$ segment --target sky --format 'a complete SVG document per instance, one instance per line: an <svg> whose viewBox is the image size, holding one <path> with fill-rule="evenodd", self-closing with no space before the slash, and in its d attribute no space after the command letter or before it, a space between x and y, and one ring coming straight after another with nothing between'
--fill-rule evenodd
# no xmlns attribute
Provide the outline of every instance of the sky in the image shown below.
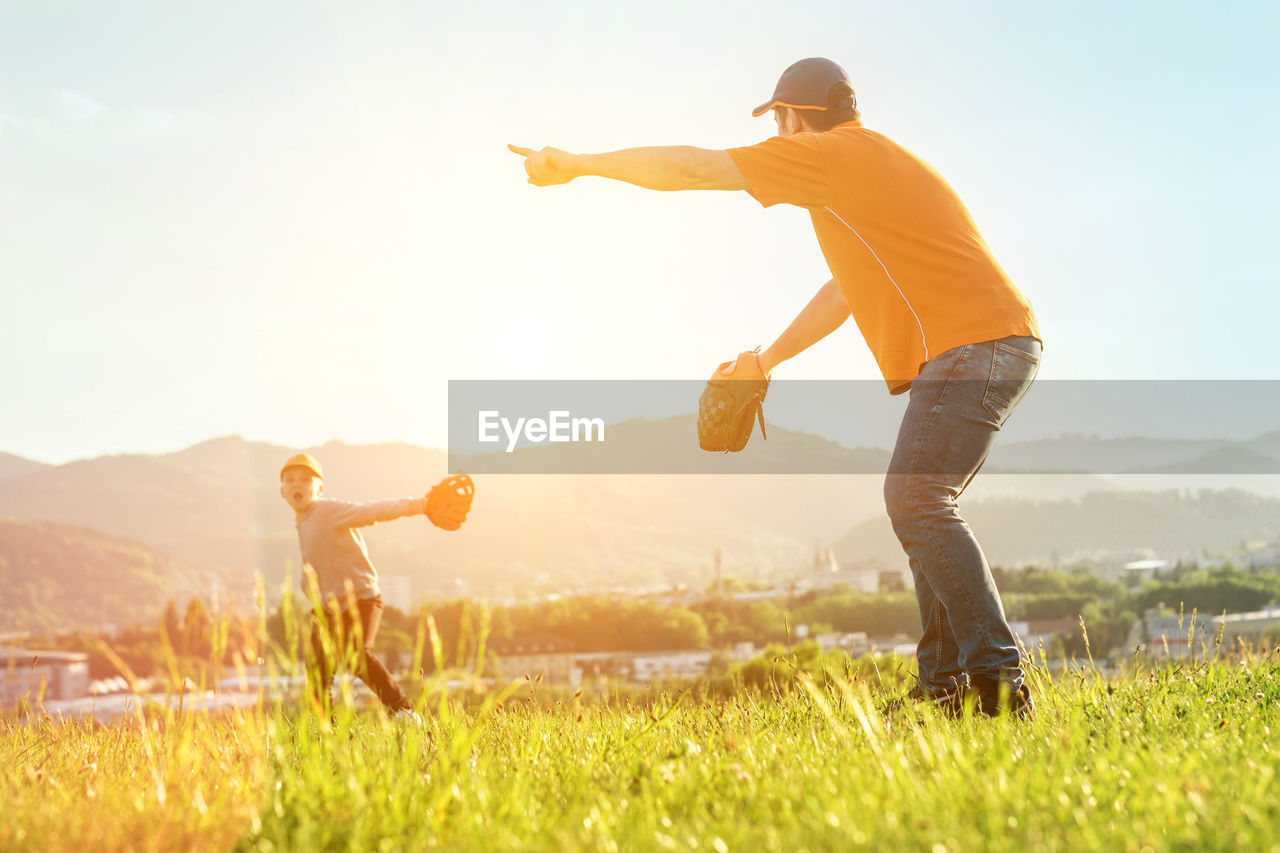
<svg viewBox="0 0 1280 853"><path fill-rule="evenodd" d="M0 3L0 450L52 463L117 452L163 453L227 433L292 446L390 441L445 447L449 379L697 379L740 350L771 342L828 276L804 210L760 207L743 193L656 193L594 179L536 190L505 143L593 151L665 143L721 148L760 141L775 132L771 118L750 118L787 64L806 56L830 56L850 71L866 122L935 164L965 201L1002 264L1036 308L1046 343L1041 379L1280 379L1273 341L1280 300L1273 245L1280 184L1280 62L1273 44L1280 12L1273 4L928 2L540 3ZM875 379L879 373L851 323L780 369L774 378Z"/></svg>

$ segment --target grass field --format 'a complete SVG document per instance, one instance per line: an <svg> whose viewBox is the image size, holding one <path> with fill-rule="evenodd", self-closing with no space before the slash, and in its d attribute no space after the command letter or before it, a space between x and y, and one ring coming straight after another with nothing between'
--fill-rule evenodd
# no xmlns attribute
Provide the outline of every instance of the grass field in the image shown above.
<svg viewBox="0 0 1280 853"><path fill-rule="evenodd" d="M1274 656L1131 671L1106 681L1088 667L1051 680L1043 669L1033 674L1040 712L1034 721L949 719L927 708L882 712L888 691L878 683L834 675L824 683L802 679L793 690L720 699L695 692L657 695L650 704L585 704L579 696L550 701L526 685L507 697L433 697L424 728L391 722L375 709L340 708L334 721L294 707L270 706L223 716L157 711L113 727L0 724L0 849L473 850L844 850L1280 850L1280 800L1272 793L1280 763L1273 731L1280 723L1280 662Z"/></svg>

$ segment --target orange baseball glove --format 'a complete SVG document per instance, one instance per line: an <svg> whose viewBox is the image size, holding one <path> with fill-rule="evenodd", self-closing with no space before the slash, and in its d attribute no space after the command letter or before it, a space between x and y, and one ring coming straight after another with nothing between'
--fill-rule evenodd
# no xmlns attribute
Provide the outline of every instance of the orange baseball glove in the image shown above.
<svg viewBox="0 0 1280 853"><path fill-rule="evenodd" d="M464 474L460 474L447 477L432 487L426 496L425 513L431 522L442 529L450 531L456 530L463 524L472 505L475 491L474 484L470 477Z"/></svg>
<svg viewBox="0 0 1280 853"><path fill-rule="evenodd" d="M713 374L699 400L697 426L700 448L709 451L737 452L745 448L758 418L763 438L767 439L762 406L770 381L760 368L758 350L741 353L735 361L722 363Z"/></svg>

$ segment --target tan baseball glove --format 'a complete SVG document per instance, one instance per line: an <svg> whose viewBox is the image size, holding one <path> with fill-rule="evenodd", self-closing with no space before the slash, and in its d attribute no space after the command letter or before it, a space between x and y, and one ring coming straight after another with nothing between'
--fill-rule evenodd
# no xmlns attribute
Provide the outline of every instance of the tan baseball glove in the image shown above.
<svg viewBox="0 0 1280 853"><path fill-rule="evenodd" d="M459 474L444 478L427 492L425 512L430 521L438 527L451 531L456 530L463 524L472 505L475 492L474 484L470 477L464 474Z"/></svg>
<svg viewBox="0 0 1280 853"><path fill-rule="evenodd" d="M741 353L735 361L722 363L713 374L699 400L697 426L700 448L709 451L737 452L745 448L758 418L763 439L767 439L762 406L770 381L760 368L758 349Z"/></svg>

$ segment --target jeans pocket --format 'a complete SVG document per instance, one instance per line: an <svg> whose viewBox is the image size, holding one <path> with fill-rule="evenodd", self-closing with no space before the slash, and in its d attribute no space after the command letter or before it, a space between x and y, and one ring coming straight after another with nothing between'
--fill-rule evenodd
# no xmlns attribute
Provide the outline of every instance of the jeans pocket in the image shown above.
<svg viewBox="0 0 1280 853"><path fill-rule="evenodd" d="M984 408L993 419L997 427L1002 426L1030 387L1038 371L1040 342L1030 338L994 340L991 369L982 402ZM1031 348L1027 349L1009 341L1016 340Z"/></svg>

